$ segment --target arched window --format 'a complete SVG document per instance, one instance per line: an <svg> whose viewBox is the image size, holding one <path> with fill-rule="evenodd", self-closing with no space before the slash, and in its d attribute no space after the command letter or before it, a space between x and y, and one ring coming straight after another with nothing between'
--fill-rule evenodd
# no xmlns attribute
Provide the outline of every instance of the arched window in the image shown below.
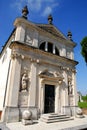
<svg viewBox="0 0 87 130"><path fill-rule="evenodd" d="M52 53L59 56L59 51L57 47L53 44L49 42L45 42L41 43L41 44L39 48L40 49L44 51L46 51L50 53Z"/></svg>
<svg viewBox="0 0 87 130"><path fill-rule="evenodd" d="M48 52L53 53L53 44L52 43L48 43Z"/></svg>
<svg viewBox="0 0 87 130"><path fill-rule="evenodd" d="M39 49L46 51L45 50L45 42L44 42L40 45Z"/></svg>

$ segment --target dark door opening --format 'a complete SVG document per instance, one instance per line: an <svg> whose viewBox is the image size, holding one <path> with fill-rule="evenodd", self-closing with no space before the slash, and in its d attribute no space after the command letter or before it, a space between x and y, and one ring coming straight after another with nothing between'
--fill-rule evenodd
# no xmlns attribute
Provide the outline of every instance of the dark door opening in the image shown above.
<svg viewBox="0 0 87 130"><path fill-rule="evenodd" d="M45 94L44 107L44 113L53 113L55 110L55 86L54 85L50 85L46 84L45 87Z"/></svg>

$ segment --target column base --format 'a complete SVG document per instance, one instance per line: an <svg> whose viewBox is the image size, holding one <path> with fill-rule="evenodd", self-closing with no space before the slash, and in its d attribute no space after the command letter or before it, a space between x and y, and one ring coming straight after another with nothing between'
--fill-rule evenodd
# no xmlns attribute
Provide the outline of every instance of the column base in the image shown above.
<svg viewBox="0 0 87 130"><path fill-rule="evenodd" d="M76 108L77 110L78 106L63 106L62 109L63 114L65 114L69 116L75 116L76 114Z"/></svg>

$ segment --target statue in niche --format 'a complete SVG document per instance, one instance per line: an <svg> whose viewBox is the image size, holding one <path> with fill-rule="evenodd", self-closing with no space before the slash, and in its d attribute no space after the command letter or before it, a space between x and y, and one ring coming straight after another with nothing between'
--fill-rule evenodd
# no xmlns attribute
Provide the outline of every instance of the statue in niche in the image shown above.
<svg viewBox="0 0 87 130"><path fill-rule="evenodd" d="M68 94L73 94L73 90L72 86L71 81L68 81Z"/></svg>
<svg viewBox="0 0 87 130"><path fill-rule="evenodd" d="M21 91L28 91L28 79L29 81L28 74L25 72L24 72L21 79Z"/></svg>

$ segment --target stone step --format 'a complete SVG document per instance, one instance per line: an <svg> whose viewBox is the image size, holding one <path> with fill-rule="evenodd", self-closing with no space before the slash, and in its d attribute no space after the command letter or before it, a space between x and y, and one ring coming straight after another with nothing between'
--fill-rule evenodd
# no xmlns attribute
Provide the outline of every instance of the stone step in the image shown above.
<svg viewBox="0 0 87 130"><path fill-rule="evenodd" d="M62 117L65 117L67 115L62 115L54 114L44 114L40 116L42 117L40 118L53 118L60 117L58 118ZM69 116L67 116L67 117L68 117Z"/></svg>
<svg viewBox="0 0 87 130"><path fill-rule="evenodd" d="M52 123L56 122L67 121L75 119L72 117L72 118L66 115L62 115L54 114L44 114L42 115L41 116L40 121L42 121L48 123Z"/></svg>

